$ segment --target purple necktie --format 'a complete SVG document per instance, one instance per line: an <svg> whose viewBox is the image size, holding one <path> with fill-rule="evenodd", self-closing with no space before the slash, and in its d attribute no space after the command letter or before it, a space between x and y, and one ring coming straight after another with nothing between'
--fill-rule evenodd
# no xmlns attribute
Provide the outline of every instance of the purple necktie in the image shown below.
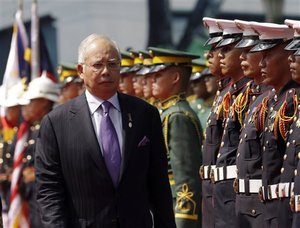
<svg viewBox="0 0 300 228"><path fill-rule="evenodd" d="M112 105L109 101L105 101L101 104L103 112L100 129L100 134L103 151L104 161L105 159L106 166L109 172L115 187L118 185L120 170L121 159L120 148L118 139L116 131L112 122L109 116L109 110Z"/></svg>

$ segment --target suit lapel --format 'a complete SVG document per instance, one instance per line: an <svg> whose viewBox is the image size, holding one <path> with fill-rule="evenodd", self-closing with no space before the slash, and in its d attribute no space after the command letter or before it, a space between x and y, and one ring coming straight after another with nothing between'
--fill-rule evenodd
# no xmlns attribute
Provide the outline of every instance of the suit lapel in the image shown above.
<svg viewBox="0 0 300 228"><path fill-rule="evenodd" d="M84 92L81 96L74 100L74 102L71 107L70 109L71 117L71 122L72 126L76 126L76 127L80 126L82 134L83 139L82 142L88 144L85 148L93 148L90 150L88 150L88 152L94 161L99 170L103 172L103 171L107 173L108 177L110 177L110 176L107 170L104 159L102 155L100 147L95 133L93 124L91 118L91 116Z"/></svg>
<svg viewBox="0 0 300 228"><path fill-rule="evenodd" d="M134 137L133 133L136 132L135 127L135 123L134 106L129 101L126 96L126 95L118 93L121 111L122 119L123 130L124 140L124 149L123 153L121 166L120 181L121 181L123 175L127 165L128 164L128 160L130 156L130 152L132 151L133 147Z"/></svg>

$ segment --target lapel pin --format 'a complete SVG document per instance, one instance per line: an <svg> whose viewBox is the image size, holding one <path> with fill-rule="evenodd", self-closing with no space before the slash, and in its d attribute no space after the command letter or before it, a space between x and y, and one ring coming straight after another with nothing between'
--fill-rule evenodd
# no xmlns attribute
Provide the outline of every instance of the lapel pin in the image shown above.
<svg viewBox="0 0 300 228"><path fill-rule="evenodd" d="M131 113L128 113L128 117L129 123L128 124L129 128L132 128L132 120Z"/></svg>

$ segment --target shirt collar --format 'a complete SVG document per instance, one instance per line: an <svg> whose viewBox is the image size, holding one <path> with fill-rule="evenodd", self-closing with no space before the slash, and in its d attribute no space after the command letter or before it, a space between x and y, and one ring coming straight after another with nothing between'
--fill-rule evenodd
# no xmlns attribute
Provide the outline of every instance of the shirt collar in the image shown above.
<svg viewBox="0 0 300 228"><path fill-rule="evenodd" d="M97 97L92 94L87 90L86 89L85 93L90 110L92 115L96 112L99 107L104 101L104 100ZM114 106L114 108L120 112L120 106L117 93L115 93L112 97L107 100L108 101Z"/></svg>

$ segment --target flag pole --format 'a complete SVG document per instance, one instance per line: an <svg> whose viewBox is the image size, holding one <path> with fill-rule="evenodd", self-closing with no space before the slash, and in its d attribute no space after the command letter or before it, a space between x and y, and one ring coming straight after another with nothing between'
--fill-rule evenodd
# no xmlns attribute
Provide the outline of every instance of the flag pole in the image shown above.
<svg viewBox="0 0 300 228"><path fill-rule="evenodd" d="M37 0L32 0L31 15L31 53L31 80L40 76L40 66L39 45L39 20L37 10L38 12Z"/></svg>

